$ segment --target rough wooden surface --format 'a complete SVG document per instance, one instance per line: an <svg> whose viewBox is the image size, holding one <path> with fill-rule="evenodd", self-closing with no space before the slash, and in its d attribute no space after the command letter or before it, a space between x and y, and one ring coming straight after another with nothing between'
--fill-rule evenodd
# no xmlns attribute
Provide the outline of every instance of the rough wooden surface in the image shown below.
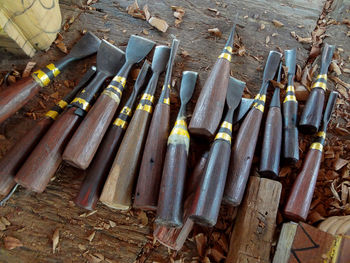
<svg viewBox="0 0 350 263"><path fill-rule="evenodd" d="M225 43L237 11L239 15L237 33L246 48L246 55L241 57L234 54L231 67L233 76L247 82L248 90L255 94L259 87L262 77L262 69L269 50L279 48L284 49L298 47L297 64L304 65L311 46L297 42L289 33L294 30L299 36L308 37L315 26L324 4L323 0L295 0L291 2L282 0L238 1L181 0L177 1L138 1L141 7L147 3L152 14L166 20L170 26L166 33L160 33L143 20L131 17L124 9L134 1L115 1L101 0L91 6L96 10L90 10L85 5L87 1L75 0L60 0L63 21L68 22L74 20L66 32L62 30L63 41L69 49L78 38L82 30L89 30L97 35L114 41L117 46L125 49L130 34L137 34L154 40L159 44L171 44L172 34L180 40L180 51L188 51L189 57L177 56L173 75L177 85L171 94L172 118L176 117L177 107L179 103L178 92L182 70L191 70L199 72L199 83L187 112L192 112L199 93L199 87L203 85L210 69ZM0 216L5 217L12 223L0 232L2 241L7 235L17 238L23 243L23 247L8 251L0 243L0 262L95 262L87 256L99 253L116 262L132 262L145 251L145 261L170 262L166 247L156 245L152 250L151 237L153 214L149 213L148 224L139 209L124 213L113 211L99 203L96 214L86 217L80 217L85 211L74 206L71 201L78 191L83 176L79 170L63 165L59 170L45 192L41 194L30 193L21 188L0 212ZM9 148L29 129L33 121L33 116L40 117L72 87L66 87L63 83L67 81L72 84L77 83L85 68L94 63L94 58L73 64L49 86L14 115L0 126L0 156L4 155ZM54 45L47 53L39 52L33 59L39 68L64 56ZM0 62L0 71L6 71L14 68L21 72L28 61L4 54ZM187 241L176 258L184 258L186 263L198 255L193 239ZM173 13L170 6L175 4L184 7L186 12L180 27L175 27ZM58 248L55 254L52 253L52 236L57 228L60 233ZM215 38L206 31L217 26L223 34L223 38ZM285 26L278 28L272 24L272 18L281 21ZM95 230L96 234L91 242L87 239ZM222 221L219 217L219 222L214 231L221 228ZM215 8L219 11L218 15L206 8ZM149 35L142 34L143 28L148 31ZM267 35L271 40L266 44ZM261 31L261 23L266 26ZM53 96L57 91L59 96Z"/></svg>
<svg viewBox="0 0 350 263"><path fill-rule="evenodd" d="M253 176L250 179L247 186L247 191L239 210L235 224L232 232L230 246L226 262L234 263L247 262L261 262L266 263L270 262L270 252L276 225L276 220L282 186L279 182L268 179Z"/></svg>

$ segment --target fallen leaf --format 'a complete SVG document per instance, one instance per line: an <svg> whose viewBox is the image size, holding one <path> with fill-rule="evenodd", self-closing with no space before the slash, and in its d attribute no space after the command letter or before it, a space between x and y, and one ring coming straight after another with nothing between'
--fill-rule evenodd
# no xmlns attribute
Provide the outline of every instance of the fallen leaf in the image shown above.
<svg viewBox="0 0 350 263"><path fill-rule="evenodd" d="M28 62L22 74L23 79L24 77L28 77L30 74L33 68L36 64L36 62Z"/></svg>
<svg viewBox="0 0 350 263"><path fill-rule="evenodd" d="M158 30L162 32L166 32L169 26L168 25L166 21L162 19L154 17L152 17L148 20L149 24L150 24L154 27L158 29Z"/></svg>
<svg viewBox="0 0 350 263"><path fill-rule="evenodd" d="M222 35L221 31L217 28L211 28L213 29L208 29L208 32L217 37L221 37Z"/></svg>
<svg viewBox="0 0 350 263"><path fill-rule="evenodd" d="M67 48L63 42L60 42L55 45L64 53L67 54L68 52Z"/></svg>
<svg viewBox="0 0 350 263"><path fill-rule="evenodd" d="M283 23L277 20L272 20L272 23L277 27L282 27L285 25Z"/></svg>
<svg viewBox="0 0 350 263"><path fill-rule="evenodd" d="M239 56L244 56L246 54L246 50L244 45L240 46L237 52Z"/></svg>
<svg viewBox="0 0 350 263"><path fill-rule="evenodd" d="M341 71L340 68L335 61L332 61L330 65L330 70L335 72L337 75L337 76L341 75Z"/></svg>
<svg viewBox="0 0 350 263"><path fill-rule="evenodd" d="M10 250L14 249L18 247L22 247L23 245L19 239L9 236L8 236L4 238L4 245L6 249Z"/></svg>
<svg viewBox="0 0 350 263"><path fill-rule="evenodd" d="M56 229L53 235L52 240L52 248L54 254L56 249L56 248L59 242L59 229Z"/></svg>

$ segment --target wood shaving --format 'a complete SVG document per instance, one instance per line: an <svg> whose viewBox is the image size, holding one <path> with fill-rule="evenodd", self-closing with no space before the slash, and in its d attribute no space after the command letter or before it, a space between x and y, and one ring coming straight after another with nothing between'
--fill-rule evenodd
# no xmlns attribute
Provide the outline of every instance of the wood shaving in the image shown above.
<svg viewBox="0 0 350 263"><path fill-rule="evenodd" d="M10 84L12 84L16 83L16 77L12 75L9 75L7 79Z"/></svg>
<svg viewBox="0 0 350 263"><path fill-rule="evenodd" d="M144 211L140 211L140 214L139 212L138 217L139 221L140 219L141 225L146 226L148 223L148 219L147 215Z"/></svg>
<svg viewBox="0 0 350 263"><path fill-rule="evenodd" d="M2 231L6 230L6 225L4 223L0 221L0 231Z"/></svg>
<svg viewBox="0 0 350 263"><path fill-rule="evenodd" d="M237 52L238 55L240 56L244 56L246 54L246 50L244 45L243 45L241 46L240 46Z"/></svg>
<svg viewBox="0 0 350 263"><path fill-rule="evenodd" d="M166 32L169 26L168 25L166 21L162 19L154 17L152 17L148 20L149 24L150 24L157 29L162 32Z"/></svg>
<svg viewBox="0 0 350 263"><path fill-rule="evenodd" d="M149 35L149 31L145 29L143 29L142 32L144 35Z"/></svg>
<svg viewBox="0 0 350 263"><path fill-rule="evenodd" d="M341 70L340 68L335 61L332 61L330 65L330 70L336 73L337 76L341 75Z"/></svg>
<svg viewBox="0 0 350 263"><path fill-rule="evenodd" d="M265 24L261 23L260 26L260 30L264 30L265 28Z"/></svg>
<svg viewBox="0 0 350 263"><path fill-rule="evenodd" d="M93 239L94 239L96 232L97 231L93 231L86 239L90 241L91 243Z"/></svg>
<svg viewBox="0 0 350 263"><path fill-rule="evenodd" d="M335 163L334 166L335 171L339 171L341 169L346 165L350 162L349 161L341 158L338 158Z"/></svg>
<svg viewBox="0 0 350 263"><path fill-rule="evenodd" d="M89 263L98 263L103 261L104 260L104 256L103 258L99 257L101 255L99 254L87 254L87 256L86 257Z"/></svg>
<svg viewBox="0 0 350 263"><path fill-rule="evenodd" d="M78 244L78 248L83 251L84 250L86 250L86 246L81 244Z"/></svg>
<svg viewBox="0 0 350 263"><path fill-rule="evenodd" d="M2 216L1 218L1 222L6 226L12 225L11 224L6 218Z"/></svg>
<svg viewBox="0 0 350 263"><path fill-rule="evenodd" d="M8 236L4 238L4 245L7 250L11 250L17 248L17 247L21 247L23 246L22 242L18 239L10 236Z"/></svg>
<svg viewBox="0 0 350 263"><path fill-rule="evenodd" d="M116 223L113 221L109 220L109 223L112 228L116 226Z"/></svg>
<svg viewBox="0 0 350 263"><path fill-rule="evenodd" d="M136 18L137 18L141 19L146 20L146 17L143 10L140 10L138 3L138 2L139 1L135 0L132 4L127 7L127 9L126 9L128 14Z"/></svg>
<svg viewBox="0 0 350 263"><path fill-rule="evenodd" d="M28 77L30 74L32 70L36 64L36 62L28 62L22 74L23 79L24 77Z"/></svg>
<svg viewBox="0 0 350 263"><path fill-rule="evenodd" d="M202 258L204 255L207 242L207 237L202 233L197 234L194 238L196 243L198 253Z"/></svg>
<svg viewBox="0 0 350 263"><path fill-rule="evenodd" d="M274 26L279 27L279 28L284 26L285 25L281 22L277 20L272 20L272 24L273 22Z"/></svg>
<svg viewBox="0 0 350 263"><path fill-rule="evenodd" d="M265 40L265 42L267 45L270 41L270 37L268 35Z"/></svg>
<svg viewBox="0 0 350 263"><path fill-rule="evenodd" d="M59 50L66 54L68 53L68 52L67 48L63 42L60 42L55 45L59 48Z"/></svg>
<svg viewBox="0 0 350 263"><path fill-rule="evenodd" d="M55 253L57 246L59 242L59 229L56 229L53 235L52 240L52 249L53 253Z"/></svg>
<svg viewBox="0 0 350 263"><path fill-rule="evenodd" d="M337 84L339 84L348 89L350 89L350 84L347 83L343 81L339 78L334 76L329 76L329 78Z"/></svg>
<svg viewBox="0 0 350 263"><path fill-rule="evenodd" d="M185 58L186 57L190 56L189 52L184 50L181 52L181 56Z"/></svg>
<svg viewBox="0 0 350 263"><path fill-rule="evenodd" d="M211 28L213 29L208 29L208 32L213 35L220 38L222 35L221 31L217 28Z"/></svg>
<svg viewBox="0 0 350 263"><path fill-rule="evenodd" d="M185 14L185 9L183 7L179 6L171 6L172 10L176 11L173 14L176 19L175 20L175 27L177 27L182 23L183 19L182 19Z"/></svg>
<svg viewBox="0 0 350 263"><path fill-rule="evenodd" d="M143 8L143 9L145 16L146 20L148 21L151 17L151 15L148 8L148 5L145 5Z"/></svg>

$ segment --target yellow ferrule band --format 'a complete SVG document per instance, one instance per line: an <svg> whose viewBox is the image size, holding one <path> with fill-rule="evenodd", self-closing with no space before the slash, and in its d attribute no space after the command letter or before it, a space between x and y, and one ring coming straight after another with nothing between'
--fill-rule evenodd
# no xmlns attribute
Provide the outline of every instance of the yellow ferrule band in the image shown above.
<svg viewBox="0 0 350 263"><path fill-rule="evenodd" d="M317 76L317 80L320 79L325 79L323 80L327 81L327 74L320 74Z"/></svg>
<svg viewBox="0 0 350 263"><path fill-rule="evenodd" d="M259 100L265 102L266 100L266 95L261 95L260 97L259 95Z"/></svg>
<svg viewBox="0 0 350 263"><path fill-rule="evenodd" d="M124 87L126 83L126 78L125 77L117 76L115 77L114 77L112 81L115 81L119 83Z"/></svg>
<svg viewBox="0 0 350 263"><path fill-rule="evenodd" d="M187 125L186 121L185 121L181 119L180 120L176 120L174 127L175 126L180 125L178 126L183 126L187 127Z"/></svg>
<svg viewBox="0 0 350 263"><path fill-rule="evenodd" d="M163 103L166 104L170 105L170 100L171 99L167 98L163 100Z"/></svg>
<svg viewBox="0 0 350 263"><path fill-rule="evenodd" d="M60 74L60 70L58 68L57 69L55 65L51 63L52 64L50 64L46 66L52 73L55 77L59 74Z"/></svg>
<svg viewBox="0 0 350 263"><path fill-rule="evenodd" d="M231 55L227 53L221 53L218 58L223 58L229 61L230 63L231 61Z"/></svg>
<svg viewBox="0 0 350 263"><path fill-rule="evenodd" d="M254 103L253 107L254 107L262 112L264 112L264 105L260 104Z"/></svg>
<svg viewBox="0 0 350 263"><path fill-rule="evenodd" d="M316 136L319 137L321 137L325 139L326 137L326 133L323 131L319 131L321 132L318 132Z"/></svg>
<svg viewBox="0 0 350 263"><path fill-rule="evenodd" d="M287 86L286 92L291 92L295 93L295 90L293 85L288 85L290 86Z"/></svg>
<svg viewBox="0 0 350 263"><path fill-rule="evenodd" d="M145 105L139 104L137 107L138 110L142 110L150 113L152 112L152 106L150 105L145 104L147 105Z"/></svg>
<svg viewBox="0 0 350 263"><path fill-rule="evenodd" d="M141 100L147 100L153 103L154 97L155 96L146 93L144 95L143 93Z"/></svg>
<svg viewBox="0 0 350 263"><path fill-rule="evenodd" d="M258 100L260 96L259 92L255 97L254 100Z"/></svg>
<svg viewBox="0 0 350 263"><path fill-rule="evenodd" d="M230 144L231 142L231 136L228 134L223 132L219 132L219 134L218 132L215 138L215 140L220 139L222 139L228 141Z"/></svg>
<svg viewBox="0 0 350 263"><path fill-rule="evenodd" d="M325 90L326 92L327 84L326 83L317 81L317 82L314 83L312 87L313 88L321 88Z"/></svg>
<svg viewBox="0 0 350 263"><path fill-rule="evenodd" d="M68 104L68 103L62 100L61 100L56 104L62 109L64 109Z"/></svg>
<svg viewBox="0 0 350 263"><path fill-rule="evenodd" d="M231 46L226 46L224 49L231 53L232 53L233 50Z"/></svg>
<svg viewBox="0 0 350 263"><path fill-rule="evenodd" d="M127 126L127 122L119 118L118 118L114 121L113 125L120 127L123 129L125 129Z"/></svg>
<svg viewBox="0 0 350 263"><path fill-rule="evenodd" d="M323 150L323 145L322 144L318 142L314 142L310 147L310 149L313 149L318 150L322 152Z"/></svg>
<svg viewBox="0 0 350 263"><path fill-rule="evenodd" d="M34 76L35 80L40 82L43 87L48 85L50 83L50 79L47 75L46 73L41 70L38 70L36 71L31 75Z"/></svg>
<svg viewBox="0 0 350 263"><path fill-rule="evenodd" d="M232 130L232 124L230 122L224 121L221 126L222 128L226 128L230 130L231 132Z"/></svg>
<svg viewBox="0 0 350 263"><path fill-rule="evenodd" d="M71 102L73 103L75 102L83 105L82 109L84 110L88 110L90 108L90 104L85 100L81 98L76 98Z"/></svg>
<svg viewBox="0 0 350 263"><path fill-rule="evenodd" d="M173 135L178 135L187 137L188 139L190 138L189 135L188 131L185 129L177 127L174 127L171 132L170 136Z"/></svg>
<svg viewBox="0 0 350 263"><path fill-rule="evenodd" d="M103 94L109 97L113 100L114 100L118 105L120 101L120 97L113 92L109 90L104 90L102 94Z"/></svg>
<svg viewBox="0 0 350 263"><path fill-rule="evenodd" d="M121 111L121 113L127 115L127 116L131 116L131 109L128 107L126 106L125 105Z"/></svg>
<svg viewBox="0 0 350 263"><path fill-rule="evenodd" d="M284 100L283 103L287 102L288 101L293 101L297 102L295 95L287 95Z"/></svg>
<svg viewBox="0 0 350 263"><path fill-rule="evenodd" d="M118 92L120 95L121 96L122 95L122 91L117 87L113 85L110 84L110 86L109 84L107 88L111 88Z"/></svg>
<svg viewBox="0 0 350 263"><path fill-rule="evenodd" d="M51 111L49 111L44 115L46 116L51 118L51 119L55 120L59 114L57 111L49 110Z"/></svg>

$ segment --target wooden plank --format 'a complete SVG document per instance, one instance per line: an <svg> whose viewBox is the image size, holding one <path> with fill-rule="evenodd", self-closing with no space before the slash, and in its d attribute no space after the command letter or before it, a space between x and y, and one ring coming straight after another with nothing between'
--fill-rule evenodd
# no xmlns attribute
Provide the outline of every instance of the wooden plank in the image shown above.
<svg viewBox="0 0 350 263"><path fill-rule="evenodd" d="M279 182L268 179L252 176L249 180L246 193L238 213L231 237L230 246L226 262L234 263L235 262L270 262L270 254L276 223L276 219L282 186Z"/></svg>

